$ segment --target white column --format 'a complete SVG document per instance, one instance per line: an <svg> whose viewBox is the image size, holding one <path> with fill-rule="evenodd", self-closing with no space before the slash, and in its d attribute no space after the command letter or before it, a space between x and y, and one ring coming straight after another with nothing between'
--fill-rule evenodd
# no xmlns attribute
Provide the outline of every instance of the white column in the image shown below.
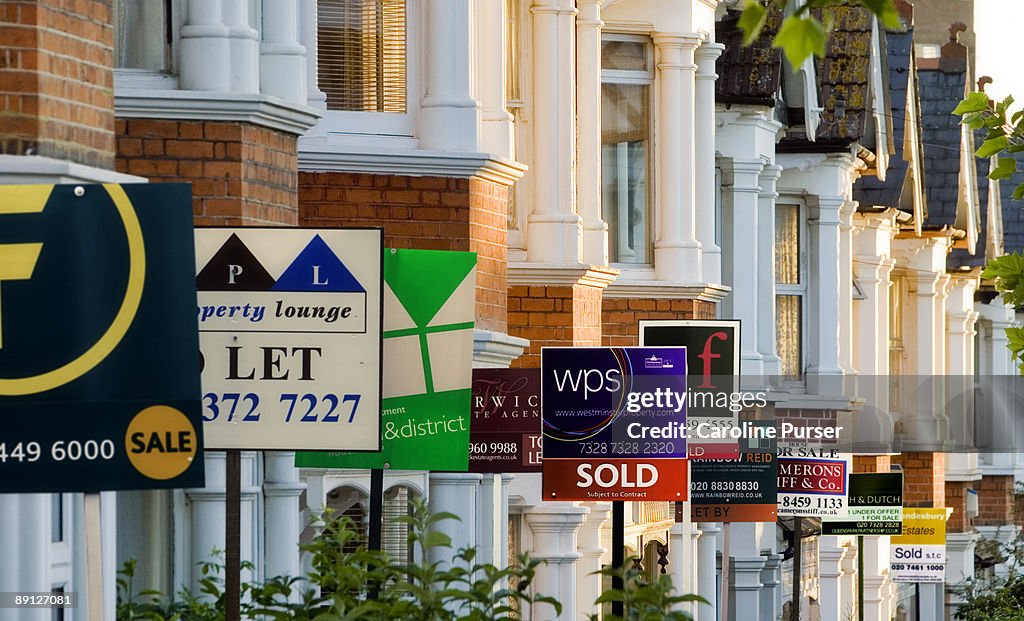
<svg viewBox="0 0 1024 621"><path fill-rule="evenodd" d="M550 503L546 502L525 513L526 521L533 535L531 557L543 562L537 569L533 583L535 593L553 597L563 604L562 615L557 615L555 609L547 604L534 605L530 618L534 621L574 620L579 618L577 589L581 575L577 567L581 557L577 545L577 532L585 520L587 509L566 503Z"/></svg>
<svg viewBox="0 0 1024 621"><path fill-rule="evenodd" d="M100 508L101 514L101 558L104 607L105 619L116 619L117 601L117 571L120 567L117 556L117 496L115 492L102 492ZM48 514L53 509L50 499L44 494ZM43 529L47 536L50 531L50 520L48 518Z"/></svg>
<svg viewBox="0 0 1024 621"><path fill-rule="evenodd" d="M717 605L718 595L716 561L716 550L718 537L721 533L721 525L717 523L699 523L699 528L702 533L697 545L697 594L709 601L710 605L698 605L695 618L699 621L717 621Z"/></svg>
<svg viewBox="0 0 1024 621"><path fill-rule="evenodd" d="M781 581L780 569L782 556L778 554L765 555L765 566L761 573L761 581L763 586L761 594L761 613L763 618L775 620L782 613L779 608Z"/></svg>
<svg viewBox="0 0 1024 621"><path fill-rule="evenodd" d="M757 333L757 350L763 360L764 369L763 373L767 376L778 376L781 372L781 361L776 352L777 346L775 307L775 203L778 196L776 185L783 169L776 165L765 165L759 179L760 191L758 195L757 222L756 260L760 268L755 271L757 282Z"/></svg>
<svg viewBox="0 0 1024 621"><path fill-rule="evenodd" d="M189 564L191 579L189 584L193 592L199 593L201 573L197 564L204 561L213 560L211 553L214 549L225 550L226 454L222 451L210 451L205 453L206 487L187 489L186 494L191 510L190 522L191 530L191 553Z"/></svg>
<svg viewBox="0 0 1024 621"><path fill-rule="evenodd" d="M420 105L417 134L423 149L446 151L479 151L480 105L473 95L472 72L473 47L471 43L473 34L473 3L469 0L431 0L420 5L426 15L424 33L427 40L426 49L430 52L423 55L425 70L425 94Z"/></svg>
<svg viewBox="0 0 1024 621"><path fill-rule="evenodd" d="M477 499L475 528L477 535L477 562L497 566L501 564L507 548L501 548L502 532L507 530L507 523L501 521L502 501L501 497L502 489L501 474L482 474L480 482Z"/></svg>
<svg viewBox="0 0 1024 621"><path fill-rule="evenodd" d="M853 247L853 216L857 207L857 203L853 201L845 201L840 209L839 252L838 256L839 268L839 293L838 306L839 320L837 327L839 334L839 366L845 374L854 374L856 371L853 365Z"/></svg>
<svg viewBox="0 0 1024 621"><path fill-rule="evenodd" d="M478 14L477 45L479 59L489 59L486 63L479 63L476 68L481 106L481 136L482 150L501 158L514 159L513 117L506 107L507 81L507 64L504 60L507 54L507 34L506 21L508 14L507 3L514 0L494 0L475 4Z"/></svg>
<svg viewBox="0 0 1024 621"><path fill-rule="evenodd" d="M432 514L448 512L458 516L459 520L443 520L434 524L434 529L447 535L451 541L451 548L439 547L432 548L428 554L428 560L433 563L450 564L454 554L463 548L476 548L478 543L477 538L477 500L482 475L473 473L431 473L428 506Z"/></svg>
<svg viewBox="0 0 1024 621"><path fill-rule="evenodd" d="M280 451L265 451L264 456L264 468L265 472L263 486L265 519L266 577L283 576L300 577L302 573L300 567L299 537L305 525L300 522L299 498L307 486L299 480L298 469L294 466L295 458L294 452Z"/></svg>
<svg viewBox="0 0 1024 621"><path fill-rule="evenodd" d="M527 261L578 265L581 259L582 219L576 214L574 157L576 149L575 102L576 67L575 62L574 24L576 13L573 0L535 0L531 9L533 24L533 59L540 59L533 66L533 160L531 167L533 198L533 208L527 219Z"/></svg>
<svg viewBox="0 0 1024 621"><path fill-rule="evenodd" d="M847 552L841 563L842 574L839 579L840 589L840 605L843 616L851 614L856 615L858 603L857 580L857 555L860 551L856 549L855 542L851 540L844 546Z"/></svg>
<svg viewBox="0 0 1024 621"><path fill-rule="evenodd" d="M920 619L934 619L938 620L946 618L944 602L944 585L935 583L926 584L922 583L919 588L920 599L918 603L920 612Z"/></svg>
<svg viewBox="0 0 1024 621"><path fill-rule="evenodd" d="M697 238L701 244L702 254L703 280L712 283L722 283L721 251L716 242L716 230L715 195L716 189L715 166L715 81L718 77L715 70L716 60L724 50L724 45L712 42L704 42L695 51L696 64L695 139L695 202Z"/></svg>
<svg viewBox="0 0 1024 621"><path fill-rule="evenodd" d="M818 390L814 376L840 376L844 373L840 365L839 334L837 327L841 319L840 310L840 271L838 258L840 250L839 236L841 223L840 212L846 202L842 197L820 196L817 201L811 203L810 228L810 251L808 308L805 312L809 315L809 334L807 338L809 390Z"/></svg>
<svg viewBox="0 0 1024 621"><path fill-rule="evenodd" d="M743 328L741 335L741 374L750 377L758 377L764 374L763 359L758 351L759 339L759 309L762 303L770 305L768 310L774 318L774 299L762 300L759 295L758 279L760 273L769 272L774 279L774 266L770 270L761 265L758 249L762 240L762 233L759 223L759 212L760 178L764 165L760 159L746 160L722 160L723 180L723 217L729 250L729 260L726 264L725 283L732 289L723 306L724 316L741 320Z"/></svg>
<svg viewBox="0 0 1024 621"><path fill-rule="evenodd" d="M306 103L311 106L320 109L326 109L326 94L318 88L317 57L317 5L316 0L299 0L299 40L306 52Z"/></svg>
<svg viewBox="0 0 1024 621"><path fill-rule="evenodd" d="M819 537L818 582L819 591L820 619L825 620L840 620L846 618L843 608L844 602L841 596L841 578L843 574L842 564L848 549L839 545L839 538L835 537ZM922 617L922 619L938 619L938 617Z"/></svg>
<svg viewBox="0 0 1024 621"><path fill-rule="evenodd" d="M218 0L188 0L188 22L181 28L179 84L183 90L212 91L231 91L230 82L231 65L230 50L230 30L224 23L222 13L222 3Z"/></svg>
<svg viewBox="0 0 1024 621"><path fill-rule="evenodd" d="M231 68L229 78L229 91L239 93L259 93L260 68L259 32L252 26L249 0L218 0L223 2L224 23L228 27L230 40L229 47Z"/></svg>
<svg viewBox="0 0 1024 621"><path fill-rule="evenodd" d="M865 536L863 540L863 549L857 552L864 554L864 619L892 619L893 602L889 597L891 582L889 578L889 537L875 536Z"/></svg>
<svg viewBox="0 0 1024 621"><path fill-rule="evenodd" d="M578 7L576 48L577 52L577 181L576 188L579 213L583 222L583 263L595 265L608 265L608 228L602 213L602 149L601 126L602 121L601 102L601 32L603 24L600 18L600 0L579 0Z"/></svg>
<svg viewBox="0 0 1024 621"><path fill-rule="evenodd" d="M689 519L690 506L687 502L684 506L685 519L683 522L677 522L670 527L668 547L669 556L668 571L677 593L684 594L696 592L699 572L699 567L695 565L695 553L702 533ZM686 612L692 615L696 610L696 606L690 603L676 605L673 610Z"/></svg>
<svg viewBox="0 0 1024 621"><path fill-rule="evenodd" d="M49 580L50 512L51 497L47 494L0 494L0 545L5 557L0 569L0 592L48 592L52 588ZM3 611L14 621L46 621L51 618L51 610L42 608L29 609L10 609Z"/></svg>
<svg viewBox="0 0 1024 621"><path fill-rule="evenodd" d="M735 619L742 621L766 618L762 615L760 606L762 588L761 575L766 563L766 558L760 555L760 541L764 525L759 523L734 523L726 526L731 529L729 555L732 561L731 570L733 572L732 587L735 603L734 612L730 612L730 616L735 615Z"/></svg>
<svg viewBox="0 0 1024 621"><path fill-rule="evenodd" d="M590 613L593 604L603 591L602 576L595 573L602 569L602 557L608 550L602 546L602 532L604 525L608 522L611 511L611 503L584 503L589 512L578 534L578 550L581 556L578 565L577 571L579 578L577 598L580 603L579 618L586 619Z"/></svg>
<svg viewBox="0 0 1024 621"><path fill-rule="evenodd" d="M702 281L701 245L696 236L695 114L696 68L693 52L700 43L700 36L674 33L655 33L653 38L657 57L658 101L656 115L658 122L657 161L660 172L655 179L655 209L658 225L655 246L655 272L658 280L683 283L697 283Z"/></svg>
<svg viewBox="0 0 1024 621"><path fill-rule="evenodd" d="M307 87L306 83L308 67L306 59L306 50L299 42L299 9L298 0L270 0L262 3L262 39L260 43L260 92L294 103L305 104L307 100Z"/></svg>

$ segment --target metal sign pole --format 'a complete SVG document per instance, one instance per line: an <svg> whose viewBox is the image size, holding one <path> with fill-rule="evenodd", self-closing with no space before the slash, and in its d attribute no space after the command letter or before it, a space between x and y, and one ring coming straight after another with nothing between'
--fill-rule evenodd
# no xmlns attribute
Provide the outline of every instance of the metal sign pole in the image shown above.
<svg viewBox="0 0 1024 621"><path fill-rule="evenodd" d="M380 551L382 547L383 497L383 469L376 468L371 470L368 544L369 551ZM368 598L372 600L378 599L380 585L375 582L369 585Z"/></svg>
<svg viewBox="0 0 1024 621"><path fill-rule="evenodd" d="M858 621L864 621L864 614L863 610L864 604L864 536L858 536L858 546L857 550L858 556L857 582L858 594Z"/></svg>
<svg viewBox="0 0 1024 621"><path fill-rule="evenodd" d="M614 569L619 570L624 566L624 545L625 541L624 526L624 501L612 501L612 564ZM623 602L619 601L612 601L612 614L616 616L622 617L623 613ZM623 589L625 586L620 578L613 577L613 589Z"/></svg>
<svg viewBox="0 0 1024 621"><path fill-rule="evenodd" d="M731 577L730 564L731 557L730 534L730 523L723 523L722 534L722 579L720 601L720 617L721 621L728 621L729 617L729 585Z"/></svg>
<svg viewBox="0 0 1024 621"><path fill-rule="evenodd" d="M104 617L104 598L102 560L100 492L89 492L84 494L84 509L86 552L86 576L88 605L87 618L91 621L102 621Z"/></svg>
<svg viewBox="0 0 1024 621"><path fill-rule="evenodd" d="M241 535L241 451L236 449L226 451L226 490L225 573L225 621L240 621L241 575L240 541Z"/></svg>
<svg viewBox="0 0 1024 621"><path fill-rule="evenodd" d="M802 532L802 517L794 517L793 546L794 546L793 567L793 579L792 608L792 621L800 621L801 590Z"/></svg>

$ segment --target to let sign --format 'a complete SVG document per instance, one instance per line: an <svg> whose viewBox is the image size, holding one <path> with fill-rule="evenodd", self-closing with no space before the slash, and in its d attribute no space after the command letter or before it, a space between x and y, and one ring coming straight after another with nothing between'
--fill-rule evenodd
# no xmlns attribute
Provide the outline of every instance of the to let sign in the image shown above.
<svg viewBox="0 0 1024 621"><path fill-rule="evenodd" d="M541 472L541 443L540 369L474 369L473 375L469 457L470 472L487 473L520 472Z"/></svg>
<svg viewBox="0 0 1024 621"><path fill-rule="evenodd" d="M381 445L382 230L372 229L205 228L196 230L196 280L203 391L203 414L207 449L293 450L297 449L378 451Z"/></svg>
<svg viewBox="0 0 1024 621"><path fill-rule="evenodd" d="M686 410L687 404L686 349L681 347L575 348L553 347L541 350L541 378L543 433L543 497L548 500L686 500L688 492L686 470Z"/></svg>

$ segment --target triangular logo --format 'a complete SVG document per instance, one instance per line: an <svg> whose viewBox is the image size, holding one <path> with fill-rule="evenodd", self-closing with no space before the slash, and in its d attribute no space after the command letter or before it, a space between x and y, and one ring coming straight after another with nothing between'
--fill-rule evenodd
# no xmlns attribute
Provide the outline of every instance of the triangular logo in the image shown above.
<svg viewBox="0 0 1024 621"><path fill-rule="evenodd" d="M284 291L297 291L365 292L365 290L318 234L313 238L288 267L273 286L273 290Z"/></svg>
<svg viewBox="0 0 1024 621"><path fill-rule="evenodd" d="M476 254L465 252L454 253L441 251L399 249L385 252L385 279L417 325L423 327L427 326L440 309L476 264Z"/></svg>
<svg viewBox="0 0 1024 621"><path fill-rule="evenodd" d="M270 291L274 284L273 278L237 235L233 233L199 273L196 278L196 286L198 291Z"/></svg>

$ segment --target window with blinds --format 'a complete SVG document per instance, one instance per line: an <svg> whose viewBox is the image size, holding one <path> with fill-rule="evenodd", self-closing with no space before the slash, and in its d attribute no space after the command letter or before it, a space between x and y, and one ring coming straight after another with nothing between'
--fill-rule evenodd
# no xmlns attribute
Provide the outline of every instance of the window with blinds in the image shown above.
<svg viewBox="0 0 1024 621"><path fill-rule="evenodd" d="M407 27L406 0L317 0L318 25L317 38L318 87L327 95L327 110L402 113L407 111Z"/></svg>
<svg viewBox="0 0 1024 621"><path fill-rule="evenodd" d="M783 378L789 380L799 380L803 370L803 327L804 323L803 304L806 285L803 276L803 255L804 247L799 206L778 203L775 210L775 219L776 343Z"/></svg>

